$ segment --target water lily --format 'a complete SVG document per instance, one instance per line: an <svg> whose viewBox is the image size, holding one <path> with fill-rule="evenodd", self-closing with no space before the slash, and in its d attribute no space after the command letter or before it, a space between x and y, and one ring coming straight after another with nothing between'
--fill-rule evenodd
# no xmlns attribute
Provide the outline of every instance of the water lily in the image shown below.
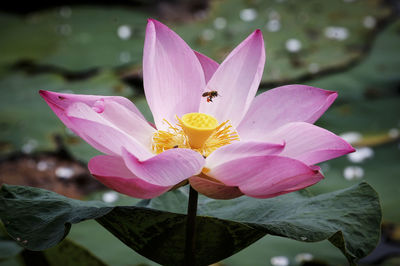
<svg viewBox="0 0 400 266"><path fill-rule="evenodd" d="M149 19L146 31L143 62L143 78L146 98L153 115L155 125L149 124L132 102L122 97L65 94L47 91L39 92L48 104L65 125L99 151L105 154L92 158L89 163L89 170L100 182L117 191L137 198L153 198L186 181L199 192L212 198L227 199L245 195L258 198L267 198L298 190L314 184L323 178L317 163L355 151L350 144L334 134L313 124L335 100L337 93L303 85L290 85L272 89L255 97L263 72L265 61L265 50L261 30L256 30L232 51L220 65L206 56L194 51L174 32L158 21Z"/></svg>

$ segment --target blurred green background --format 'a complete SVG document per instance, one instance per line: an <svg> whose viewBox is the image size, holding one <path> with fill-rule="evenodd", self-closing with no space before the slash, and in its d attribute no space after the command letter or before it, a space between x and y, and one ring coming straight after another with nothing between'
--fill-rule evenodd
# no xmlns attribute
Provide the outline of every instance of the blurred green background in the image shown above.
<svg viewBox="0 0 400 266"><path fill-rule="evenodd" d="M90 178L84 164L97 152L66 129L37 93L39 89L85 94L122 95L132 100L148 119L153 120L143 94L141 67L144 33L148 17L157 18L175 31L193 48L220 62L239 43L256 28L262 29L266 45L267 61L259 93L284 84L301 83L339 92L339 97L317 124L345 138L357 148L356 153L321 164L326 179L309 189L316 194L348 187L362 180L371 184L380 194L384 223L381 245L363 264L383 262L388 265L400 265L400 141L400 37L399 2L386 0L333 0L329 1L307 0L157 0L115 1L61 1L49 5L42 1L26 4L17 3L0 4L0 183L41 186L75 198L99 199L119 205L132 204L138 201L113 192L107 192ZM314 263L333 265L346 265L345 259L339 251L327 242L309 244L267 235L248 248L220 263L227 266L246 265L301 265L312 259ZM89 250L108 265L156 265L128 248L93 220L73 226L69 238ZM3 235L0 247L0 265L28 265L23 255L13 256L22 250Z"/></svg>

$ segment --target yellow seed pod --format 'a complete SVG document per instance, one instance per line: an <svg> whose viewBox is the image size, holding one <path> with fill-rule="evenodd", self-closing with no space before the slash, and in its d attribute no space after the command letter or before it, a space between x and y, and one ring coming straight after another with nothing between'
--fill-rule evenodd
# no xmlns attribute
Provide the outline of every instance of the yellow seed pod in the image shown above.
<svg viewBox="0 0 400 266"><path fill-rule="evenodd" d="M213 116L202 113L189 113L182 116L181 121L183 130L188 137L189 144L193 148L201 148L205 142L215 130L218 126L218 122Z"/></svg>

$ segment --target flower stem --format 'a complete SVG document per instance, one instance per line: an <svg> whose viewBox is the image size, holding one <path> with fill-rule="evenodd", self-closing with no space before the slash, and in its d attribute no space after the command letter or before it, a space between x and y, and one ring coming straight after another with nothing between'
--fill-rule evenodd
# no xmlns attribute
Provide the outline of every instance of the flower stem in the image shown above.
<svg viewBox="0 0 400 266"><path fill-rule="evenodd" d="M188 205L187 214L186 229L185 252L184 259L184 266L192 266L196 265L195 262L195 243L196 219L198 199L198 192L189 185L190 188Z"/></svg>

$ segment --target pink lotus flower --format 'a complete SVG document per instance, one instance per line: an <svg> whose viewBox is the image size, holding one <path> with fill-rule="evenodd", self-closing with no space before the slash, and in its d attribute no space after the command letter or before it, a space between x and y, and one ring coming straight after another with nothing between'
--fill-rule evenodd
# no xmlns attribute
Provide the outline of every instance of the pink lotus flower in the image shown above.
<svg viewBox="0 0 400 266"><path fill-rule="evenodd" d="M117 191L137 198L153 198L188 180L193 188L204 195L218 199L228 199L245 195L258 198L267 198L298 190L314 184L324 178L315 164L355 151L350 145L338 136L313 124L337 98L337 93L302 85L290 85L272 89L255 97L263 72L265 57L263 37L260 30L255 31L230 53L220 65L209 58L192 50L178 35L156 20L150 19L147 24L143 63L143 75L145 94L155 121L155 127L148 123L132 102L122 97L65 94L40 90L41 95L64 124L95 148L104 153L91 159L88 166L90 171L100 182ZM218 97L202 97L204 92L217 91Z"/></svg>

